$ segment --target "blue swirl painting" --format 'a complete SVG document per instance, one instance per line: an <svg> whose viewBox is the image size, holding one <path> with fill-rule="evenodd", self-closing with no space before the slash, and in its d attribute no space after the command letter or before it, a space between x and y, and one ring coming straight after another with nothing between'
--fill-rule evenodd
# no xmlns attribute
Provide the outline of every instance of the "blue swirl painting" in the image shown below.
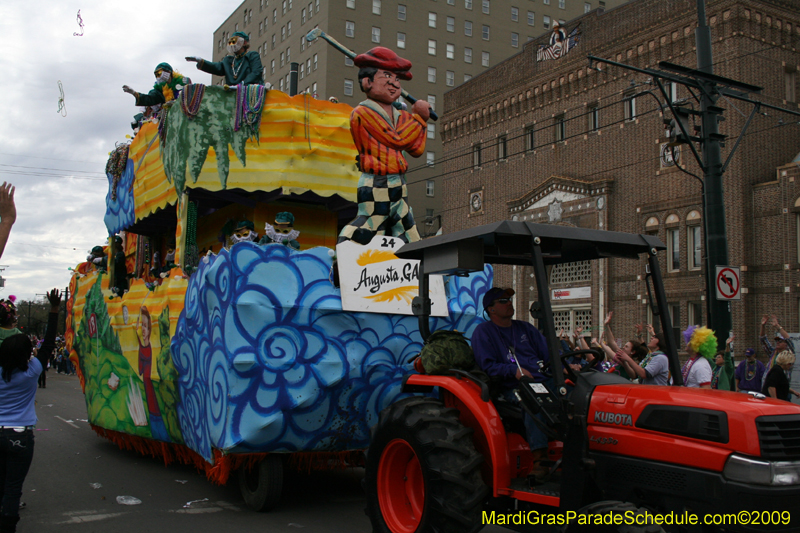
<svg viewBox="0 0 800 533"><path fill-rule="evenodd" d="M124 171L116 187L116 199L112 201L113 176L107 172L107 178L109 182L109 188L106 199L107 210L104 219L109 235L113 235L132 225L135 221L134 200L132 185L134 178L134 163L132 158L129 158Z"/></svg>
<svg viewBox="0 0 800 533"><path fill-rule="evenodd" d="M382 409L405 395L401 391L401 378L411 370L409 359L423 348L416 316L343 312L339 290L328 281L332 260L326 247L299 252L285 246L240 243L202 264L189 281L184 308L171 343L172 357L179 375L178 418L186 445L211 462L214 447L232 453L354 450L368 447L369 431ZM465 278L451 277L446 283L450 317L431 319L431 329L453 329L470 334L482 320L476 301L491 286L492 271L489 265L484 271Z"/></svg>

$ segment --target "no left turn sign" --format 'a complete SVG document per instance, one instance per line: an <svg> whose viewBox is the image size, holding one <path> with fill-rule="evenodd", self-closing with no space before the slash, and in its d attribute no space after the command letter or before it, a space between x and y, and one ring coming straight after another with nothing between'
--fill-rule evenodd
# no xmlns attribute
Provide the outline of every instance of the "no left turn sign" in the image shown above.
<svg viewBox="0 0 800 533"><path fill-rule="evenodd" d="M737 267L723 266L716 266L716 298L719 300L741 300L741 284L740 269Z"/></svg>

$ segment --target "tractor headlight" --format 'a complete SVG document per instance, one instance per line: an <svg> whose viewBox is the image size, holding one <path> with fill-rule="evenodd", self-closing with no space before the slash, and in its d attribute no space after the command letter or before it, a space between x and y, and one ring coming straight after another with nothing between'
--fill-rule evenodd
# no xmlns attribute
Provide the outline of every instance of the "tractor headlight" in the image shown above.
<svg viewBox="0 0 800 533"><path fill-rule="evenodd" d="M734 481L764 485L793 485L800 484L800 461L788 461L770 462L733 454L729 457L723 471L723 475L728 479Z"/></svg>

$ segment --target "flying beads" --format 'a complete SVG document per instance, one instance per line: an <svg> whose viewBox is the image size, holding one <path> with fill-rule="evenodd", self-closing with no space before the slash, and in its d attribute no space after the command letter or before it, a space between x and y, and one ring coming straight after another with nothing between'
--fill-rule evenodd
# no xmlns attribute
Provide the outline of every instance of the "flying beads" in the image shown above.
<svg viewBox="0 0 800 533"><path fill-rule="evenodd" d="M84 34L84 24L82 18L80 14L80 10L78 10L77 15L77 22L80 28L81 28L81 32L79 33L75 32L74 31L73 36L83 36Z"/></svg>
<svg viewBox="0 0 800 533"><path fill-rule="evenodd" d="M60 95L58 102L58 108L57 112L59 112L63 118L67 116L67 111L65 105L64 99L65 97L61 80L58 80L58 84Z"/></svg>

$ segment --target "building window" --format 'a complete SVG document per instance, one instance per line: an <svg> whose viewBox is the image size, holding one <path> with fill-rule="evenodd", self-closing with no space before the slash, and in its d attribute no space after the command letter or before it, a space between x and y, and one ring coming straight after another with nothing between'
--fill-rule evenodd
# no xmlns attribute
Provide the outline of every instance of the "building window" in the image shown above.
<svg viewBox="0 0 800 533"><path fill-rule="evenodd" d="M515 22L517 22L519 18L519 9L516 7L511 6L511 20Z"/></svg>
<svg viewBox="0 0 800 533"><path fill-rule="evenodd" d="M498 139L498 160L504 160L508 157L507 150L507 136L500 136Z"/></svg>
<svg viewBox="0 0 800 533"><path fill-rule="evenodd" d="M482 0L482 12L485 14L490 14L490 0Z"/></svg>
<svg viewBox="0 0 800 533"><path fill-rule="evenodd" d="M517 48L519 45L519 34L517 33L512 32L511 35L511 43L512 47Z"/></svg>
<svg viewBox="0 0 800 533"><path fill-rule="evenodd" d="M348 79L344 79L344 95L347 96L352 96L353 94L353 87L354 85L353 80Z"/></svg>
<svg viewBox="0 0 800 533"><path fill-rule="evenodd" d="M584 7L584 13L588 13L591 11L592 7L591 8L591 3L587 2L585 2Z"/></svg>
<svg viewBox="0 0 800 533"><path fill-rule="evenodd" d="M427 126L427 138L430 139L435 139L435 123L428 123Z"/></svg>
<svg viewBox="0 0 800 533"><path fill-rule="evenodd" d="M471 80L472 76L471 74L464 74L464 76L463 81L466 82L470 80Z"/></svg>
<svg viewBox="0 0 800 533"><path fill-rule="evenodd" d="M287 0L283 0L282 5L282 15L285 15L287 10Z"/></svg>
<svg viewBox="0 0 800 533"><path fill-rule="evenodd" d="M473 8L473 0L465 0L465 9L470 10L474 9Z"/></svg>
<svg viewBox="0 0 800 533"><path fill-rule="evenodd" d="M263 31L263 21L259 23L259 35L261 35Z"/></svg>
<svg viewBox="0 0 800 533"><path fill-rule="evenodd" d="M306 8L302 8L301 13L301 25L305 23L306 21L306 12L307 14Z"/></svg>
<svg viewBox="0 0 800 533"><path fill-rule="evenodd" d="M432 56L436 55L437 44L436 40L429 39L428 42L428 54Z"/></svg>
<svg viewBox="0 0 800 533"><path fill-rule="evenodd" d="M277 23L277 9L274 9L273 12L273 18L272 16L273 21L273 25Z"/></svg>
<svg viewBox="0 0 800 533"><path fill-rule="evenodd" d="M535 129L533 125L525 127L524 132L525 146L525 150L529 152L533 151L535 148Z"/></svg>
<svg viewBox="0 0 800 533"><path fill-rule="evenodd" d="M550 27L551 20L549 16L545 15L544 17L543 15L543 25L544 29L549 29Z"/></svg>
<svg viewBox="0 0 800 533"><path fill-rule="evenodd" d="M314 82L312 85L312 93L315 98L316 98L318 94L317 91L317 82Z"/></svg>
<svg viewBox="0 0 800 533"><path fill-rule="evenodd" d="M594 103L589 106L587 115L588 117L588 131L593 132L598 131L600 126L599 115L599 108L598 103Z"/></svg>
<svg viewBox="0 0 800 533"><path fill-rule="evenodd" d="M482 66L485 67L489 67L490 59L489 52L483 50L482 55Z"/></svg>
<svg viewBox="0 0 800 533"><path fill-rule="evenodd" d="M429 12L428 15L428 26L431 28L436 28L437 24L437 14L433 12Z"/></svg>
<svg viewBox="0 0 800 533"><path fill-rule="evenodd" d="M700 270L702 262L702 230L700 225L687 226L688 246L689 268L691 270Z"/></svg>
<svg viewBox="0 0 800 533"><path fill-rule="evenodd" d="M273 58L270 63L271 70L271 74L274 74L275 72L275 61Z"/></svg>
<svg viewBox="0 0 800 533"><path fill-rule="evenodd" d="M285 64L285 54L286 53L282 52L280 54L280 65L282 68Z"/></svg>
<svg viewBox="0 0 800 533"><path fill-rule="evenodd" d="M687 307L688 315L688 322L687 326L696 325L701 325L705 323L703 316L703 308L702 303L698 302L690 302Z"/></svg>
<svg viewBox="0 0 800 533"><path fill-rule="evenodd" d="M455 24L455 18L453 17L446 17L446 30L449 32L454 32Z"/></svg>
<svg viewBox="0 0 800 533"><path fill-rule="evenodd" d="M301 52L303 52L305 50L306 46L306 41L307 43L305 36L301 36Z"/></svg>
<svg viewBox="0 0 800 533"><path fill-rule="evenodd" d="M449 59L453 60L455 55L455 45L453 44L448 43L446 46L446 58Z"/></svg>
<svg viewBox="0 0 800 533"><path fill-rule="evenodd" d="M565 2L567 1L565 0L559 0L558 3L558 7L561 9L565 9L566 7Z"/></svg>
<svg viewBox="0 0 800 533"><path fill-rule="evenodd" d="M527 23L530 27L535 25L535 13L531 11L527 11Z"/></svg>
<svg viewBox="0 0 800 533"><path fill-rule="evenodd" d="M473 59L473 52L471 48L465 48L464 51L464 62L470 64L472 63Z"/></svg>
<svg viewBox="0 0 800 533"><path fill-rule="evenodd" d="M354 66L354 62L352 58L347 56L346 55L344 59L345 61L345 65L349 67L350 67Z"/></svg>
<svg viewBox="0 0 800 533"><path fill-rule="evenodd" d="M449 71L446 71L446 85L451 87L454 86L454 79L455 73L452 71L447 70Z"/></svg>
<svg viewBox="0 0 800 533"><path fill-rule="evenodd" d="M281 42L283 42L285 40L286 36L286 26L282 26L281 29Z"/></svg>
<svg viewBox="0 0 800 533"><path fill-rule="evenodd" d="M292 23L293 22L289 21L287 23L287 37L291 36L292 30Z"/></svg>
<svg viewBox="0 0 800 533"><path fill-rule="evenodd" d="M291 62L291 51L290 53L291 48L287 48L286 52L286 56L287 64Z"/></svg>
<svg viewBox="0 0 800 533"><path fill-rule="evenodd" d="M315 71L317 70L318 62L318 56L319 55L315 54L313 56L313 70Z"/></svg>
<svg viewBox="0 0 800 533"><path fill-rule="evenodd" d="M481 159L481 146L479 142L473 145L472 153L473 155L473 168L477 169L481 167L482 160Z"/></svg>
<svg viewBox="0 0 800 533"><path fill-rule="evenodd" d="M487 25L482 25L482 39L488 41L490 38L490 27Z"/></svg>
<svg viewBox="0 0 800 533"><path fill-rule="evenodd" d="M397 48L404 49L406 48L406 37L405 33L398 32L397 35Z"/></svg>
<svg viewBox="0 0 800 533"><path fill-rule="evenodd" d="M305 71L305 63L300 63L299 68L299 77L300 79L304 79Z"/></svg>
<svg viewBox="0 0 800 533"><path fill-rule="evenodd" d="M797 102L796 93L796 87L797 71L793 68L787 67L785 71L785 100L792 103Z"/></svg>
<svg viewBox="0 0 800 533"><path fill-rule="evenodd" d="M465 21L464 32L465 36L469 36L470 37L472 36L472 32L473 26L471 21Z"/></svg>
<svg viewBox="0 0 800 533"><path fill-rule="evenodd" d="M346 7L350 9L355 9L355 0L346 0Z"/></svg>
<svg viewBox="0 0 800 533"><path fill-rule="evenodd" d="M308 17L309 19L313 17L314 11L312 3L309 3L308 6Z"/></svg>
<svg viewBox="0 0 800 533"><path fill-rule="evenodd" d="M271 49L274 50L276 45L276 34L273 34L271 40Z"/></svg>
<svg viewBox="0 0 800 533"><path fill-rule="evenodd" d="M431 107L431 110L435 111L436 103L436 96L434 95L428 95L427 100L427 101Z"/></svg>
<svg viewBox="0 0 800 533"><path fill-rule="evenodd" d="M624 119L630 121L635 120L636 116L636 99L633 93L627 93L624 98Z"/></svg>
<svg viewBox="0 0 800 533"><path fill-rule="evenodd" d="M435 153L431 151L427 151L429 152L426 152L426 164L431 167L433 167L435 163Z"/></svg>
<svg viewBox="0 0 800 533"><path fill-rule="evenodd" d="M284 82L282 77L279 81L279 89L280 91L284 91Z"/></svg>
<svg viewBox="0 0 800 533"><path fill-rule="evenodd" d="M375 43L380 43L381 29L377 27L372 27L371 38L372 42Z"/></svg>
<svg viewBox="0 0 800 533"><path fill-rule="evenodd" d="M351 21L346 21L345 24L345 36L347 37L354 38L355 28L355 23Z"/></svg>
<svg viewBox="0 0 800 533"><path fill-rule="evenodd" d="M566 129L565 116L562 114L555 117L554 130L554 142L563 142L566 138Z"/></svg>
<svg viewBox="0 0 800 533"><path fill-rule="evenodd" d="M376 15L380 15L381 13L381 0L372 0L372 13Z"/></svg>
<svg viewBox="0 0 800 533"><path fill-rule="evenodd" d="M434 197L435 193L435 181L433 180L427 180L426 183L426 196L430 197Z"/></svg>
<svg viewBox="0 0 800 533"><path fill-rule="evenodd" d="M678 100L677 91L677 83L673 82L666 83L665 89L667 93L670 103L674 103Z"/></svg>
<svg viewBox="0 0 800 533"><path fill-rule="evenodd" d="M310 75L312 70L311 63L311 58L308 58L306 62L306 71L308 75Z"/></svg>
<svg viewBox="0 0 800 533"><path fill-rule="evenodd" d="M428 67L428 82L432 83L436 83L436 68L434 67Z"/></svg>
<svg viewBox="0 0 800 533"><path fill-rule="evenodd" d="M680 249L679 228L667 229L667 271L671 272L680 271Z"/></svg>
<svg viewBox="0 0 800 533"><path fill-rule="evenodd" d="M407 9L405 5L398 5L398 12L397 16L399 21L400 20L405 21L407 17Z"/></svg>

